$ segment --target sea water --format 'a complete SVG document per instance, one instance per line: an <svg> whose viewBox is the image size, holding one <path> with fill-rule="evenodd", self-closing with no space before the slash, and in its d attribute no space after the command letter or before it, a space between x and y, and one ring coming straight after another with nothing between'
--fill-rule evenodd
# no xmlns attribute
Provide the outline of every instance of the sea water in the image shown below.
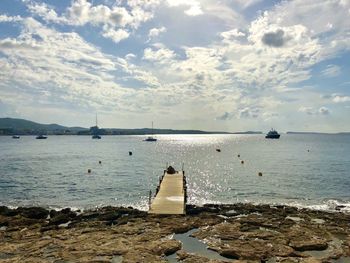
<svg viewBox="0 0 350 263"><path fill-rule="evenodd" d="M149 191L154 192L167 163L181 170L183 164L188 185L188 202L194 204L247 202L277 204L286 204L311 207L319 209L335 209L350 210L350 135L301 135L283 134L279 140L264 139L264 135L156 135L158 142L144 142L145 136L102 136L102 140L94 140L89 136L50 136L45 140L37 140L32 136L23 136L16 140L6 136L0 136L0 205L19 206L37 205L47 207L59 208L63 207L82 208L110 205L117 206L121 205L134 207L147 210Z"/></svg>

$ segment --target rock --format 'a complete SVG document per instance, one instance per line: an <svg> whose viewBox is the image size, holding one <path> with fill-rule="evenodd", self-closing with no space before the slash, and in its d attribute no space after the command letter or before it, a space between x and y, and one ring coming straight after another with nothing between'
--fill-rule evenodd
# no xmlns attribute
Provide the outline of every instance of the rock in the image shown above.
<svg viewBox="0 0 350 263"><path fill-rule="evenodd" d="M174 240L167 240L163 241L159 240L151 243L146 247L147 251L148 249L152 252L150 253L161 256L162 255L169 255L174 253L179 250L180 250L182 245L180 241Z"/></svg>
<svg viewBox="0 0 350 263"><path fill-rule="evenodd" d="M7 216L14 216L18 214L18 213L15 209L11 209L5 206L0 206L0 215Z"/></svg>
<svg viewBox="0 0 350 263"><path fill-rule="evenodd" d="M50 219L49 224L52 225L58 225L66 223L72 220L76 216L74 212L73 214L69 213L65 214L66 213L60 213L54 216L54 217Z"/></svg>
<svg viewBox="0 0 350 263"><path fill-rule="evenodd" d="M316 239L297 240L292 240L289 244L291 247L298 251L319 250L323 250L327 249L328 245L327 241L325 239L319 238L314 238Z"/></svg>
<svg viewBox="0 0 350 263"><path fill-rule="evenodd" d="M183 216L149 215L145 212L128 207L106 207L81 213L77 215L69 209L58 211L50 211L50 223L44 218L38 220L22 216L28 212L22 209L14 210L0 207L0 218L0 223L10 225L0 231L0 253L7 253L14 256L8 262L85 262L112 261L115 255L120 255L124 262L166 262L164 256L178 251L177 256L185 263L200 262L211 263L220 261L211 260L203 256L180 251L181 245L179 241L170 239L174 233L182 233L192 229L197 229L192 235L204 241L208 247L226 257L239 258L236 262L255 263L266 262L267 259L276 259L276 262L294 262L303 263L319 262L304 251L310 249L324 249L329 246L327 250L323 252L326 256L321 260L329 260L350 255L350 215L339 213L331 213L308 210L300 210L283 206L273 207L266 205L239 204L223 205L206 205L202 207L188 206L192 214ZM312 218L324 219L323 225L313 223ZM305 220L295 222L285 217L301 217ZM67 228L59 228L59 224L71 221ZM221 218L217 215L231 215L230 217ZM335 236L339 242L335 245ZM237 213L242 216L231 216Z"/></svg>
<svg viewBox="0 0 350 263"><path fill-rule="evenodd" d="M224 261L209 259L202 256L197 255L192 253L187 253L186 251L182 250L181 250L177 252L177 258L183 263L199 263L197 262L204 263L217 263L230 262L230 260Z"/></svg>
<svg viewBox="0 0 350 263"><path fill-rule="evenodd" d="M46 219L49 214L49 211L43 208L39 207L20 207L16 209L17 213L24 217L32 219Z"/></svg>

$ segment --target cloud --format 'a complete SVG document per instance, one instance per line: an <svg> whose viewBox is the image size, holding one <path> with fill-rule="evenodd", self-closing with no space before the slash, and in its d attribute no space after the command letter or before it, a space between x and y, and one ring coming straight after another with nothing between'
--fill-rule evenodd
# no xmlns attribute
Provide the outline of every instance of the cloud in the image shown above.
<svg viewBox="0 0 350 263"><path fill-rule="evenodd" d="M350 102L350 96L345 96L334 94L333 93L332 98L333 96L332 101L336 103Z"/></svg>
<svg viewBox="0 0 350 263"><path fill-rule="evenodd" d="M326 69L325 69L320 73L325 77L326 77L330 78L335 77L341 74L341 68L339 66L335 65L334 65L330 64L332 65L327 65Z"/></svg>
<svg viewBox="0 0 350 263"><path fill-rule="evenodd" d="M26 96L25 104L36 99L38 105L51 103L53 105L70 103L76 107L85 108L100 104L103 99L105 105L113 103L111 99L119 94L126 93L123 89L113 81L114 79L112 72L123 70L118 61L102 53L92 45L88 43L75 33L61 33L46 27L32 18L28 18L23 21L23 28L18 38L5 39L1 43L2 47L0 52L6 59L2 58L0 76L2 93L5 92L24 95ZM11 95L17 97L19 95Z"/></svg>
<svg viewBox="0 0 350 263"><path fill-rule="evenodd" d="M330 110L327 108L323 106L324 107L320 107L318 111L321 115L329 115L330 114Z"/></svg>
<svg viewBox="0 0 350 263"><path fill-rule="evenodd" d="M136 55L132 53L128 53L125 57L125 59L129 60L133 59L137 57Z"/></svg>
<svg viewBox="0 0 350 263"><path fill-rule="evenodd" d="M348 94L331 95L328 99L322 98L315 82L312 89L304 84L316 72L313 67L319 63L347 52L349 46L350 23L347 18L350 7L348 1L333 0L320 3L314 0L279 1L275 6L253 15L255 0L214 1L182 0L149 0L97 1L73 0L63 9L38 1L30 0L25 2L34 19L26 19L25 23L13 17L2 15L0 21L22 25L21 32L16 38L12 33L0 40L1 94L23 94L28 98L38 98L38 104L68 105L83 109L102 108L107 112L123 112L126 119L144 120L148 118L130 118L132 113L153 113L169 123L171 118L178 119L181 115L181 123L192 125L191 121L196 119L198 125L212 121L217 125L229 129L228 122L213 121L234 119L239 127L246 127L257 121L262 125L266 122L302 123L306 118L311 121L330 112L325 106L349 102ZM101 38L88 36L89 29L117 43L117 49L109 40L101 45ZM330 76L338 74L336 68L327 67L322 74ZM296 114L294 119L295 108L306 114ZM256 8L262 7L266 3L261 3ZM161 40L162 44L152 42ZM85 32L80 35L73 32ZM26 103L31 99L22 99Z"/></svg>
<svg viewBox="0 0 350 263"><path fill-rule="evenodd" d="M298 111L301 112L303 112L309 115L314 115L315 113L314 109L311 107L307 107L301 106L303 107L300 107Z"/></svg>
<svg viewBox="0 0 350 263"><path fill-rule="evenodd" d="M200 2L196 0L167 0L168 5L172 7L183 6L189 7L183 12L189 16L195 16L202 15L203 13Z"/></svg>
<svg viewBox="0 0 350 263"><path fill-rule="evenodd" d="M17 15L18 16L10 16L4 15L0 15L0 23L7 22L19 22L23 20L23 18L22 17Z"/></svg>
<svg viewBox="0 0 350 263"><path fill-rule="evenodd" d="M276 30L278 31L272 32L268 32L263 35L262 40L263 43L269 46L276 47L280 47L284 46L289 39L289 38L290 37L286 36L284 31L280 29Z"/></svg>
<svg viewBox="0 0 350 263"><path fill-rule="evenodd" d="M46 21L48 22L61 23L69 23L69 22L66 17L60 17L53 8L44 3L38 3L31 1L24 0L25 3L26 1L29 11L41 17Z"/></svg>
<svg viewBox="0 0 350 263"><path fill-rule="evenodd" d="M172 50L165 48L161 47L156 49L148 48L144 49L144 52L143 59L146 60L160 63L162 64L167 63L171 60L176 57L176 54Z"/></svg>
<svg viewBox="0 0 350 263"><path fill-rule="evenodd" d="M321 107L317 110L313 109L315 108L309 107L303 107L305 106L299 108L300 113L301 112L303 112L309 115L329 115L331 112L327 107L323 106Z"/></svg>
<svg viewBox="0 0 350 263"><path fill-rule="evenodd" d="M4 51L7 50L15 49L20 50L30 49L33 50L38 49L39 47L36 43L36 41L32 39L27 39L21 40L10 38L5 38L7 39L0 40L0 46Z"/></svg>
<svg viewBox="0 0 350 263"><path fill-rule="evenodd" d="M246 107L246 108L239 110L239 115L237 116L241 119L248 118L257 118L259 115L260 110L256 108L252 108Z"/></svg>
<svg viewBox="0 0 350 263"><path fill-rule="evenodd" d="M162 33L166 32L167 31L165 27L161 27L159 28L154 28L150 29L149 33L148 35L149 39L156 37Z"/></svg>
<svg viewBox="0 0 350 263"><path fill-rule="evenodd" d="M115 30L111 28L107 28L109 29L105 29L102 35L103 35L103 37L112 39L115 43L119 43L122 40L128 38L130 34L125 30L121 29Z"/></svg>
<svg viewBox="0 0 350 263"><path fill-rule="evenodd" d="M227 31L220 33L220 36L225 40L233 40L237 38L244 37L246 36L246 34L242 32L241 32L237 29L233 29L229 31Z"/></svg>
<svg viewBox="0 0 350 263"><path fill-rule="evenodd" d="M138 28L140 24L153 18L152 12L145 10L154 6L153 4L148 5L140 3L137 1L127 1L131 5L128 7L115 5L112 7L105 5L94 5L90 2L86 0L73 0L63 15L58 15L55 10L44 3L38 3L26 0L25 2L29 10L34 14L44 19L45 21L76 26L83 26L87 24L90 24L94 26L100 26L112 28L118 27L125 28L125 27Z"/></svg>
<svg viewBox="0 0 350 263"><path fill-rule="evenodd" d="M232 119L232 117L233 117L231 113L227 112L223 112L225 113L220 116L216 117L216 120L220 120L224 121Z"/></svg>

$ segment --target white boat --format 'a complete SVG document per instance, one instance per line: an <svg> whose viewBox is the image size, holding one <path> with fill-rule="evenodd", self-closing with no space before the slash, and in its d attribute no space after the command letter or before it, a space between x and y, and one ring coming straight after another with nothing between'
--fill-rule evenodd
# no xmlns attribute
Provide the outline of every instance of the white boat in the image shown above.
<svg viewBox="0 0 350 263"><path fill-rule="evenodd" d="M96 128L93 135L92 134L92 139L101 139L101 137L102 136L98 135L98 127L97 116L97 112L96 114L96 124L95 128Z"/></svg>
<svg viewBox="0 0 350 263"><path fill-rule="evenodd" d="M152 136L149 136L143 141L154 142L158 140ZM152 134L153 136L153 120L152 122Z"/></svg>

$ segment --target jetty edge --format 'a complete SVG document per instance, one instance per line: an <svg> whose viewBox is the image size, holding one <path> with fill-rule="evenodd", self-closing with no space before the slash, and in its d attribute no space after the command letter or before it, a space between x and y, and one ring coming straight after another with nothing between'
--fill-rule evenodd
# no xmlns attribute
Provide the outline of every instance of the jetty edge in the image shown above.
<svg viewBox="0 0 350 263"><path fill-rule="evenodd" d="M180 171L176 171L170 166L164 172L162 176L159 180L159 182L153 201L150 193L149 205L149 209L148 213L151 214L177 215L186 215L187 192L186 179L184 170ZM168 169L171 167L173 169Z"/></svg>

